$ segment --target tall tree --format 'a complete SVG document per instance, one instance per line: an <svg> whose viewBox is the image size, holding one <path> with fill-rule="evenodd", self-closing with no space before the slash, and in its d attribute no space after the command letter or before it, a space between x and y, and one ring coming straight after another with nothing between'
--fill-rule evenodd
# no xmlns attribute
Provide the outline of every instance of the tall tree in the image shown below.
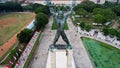
<svg viewBox="0 0 120 68"><path fill-rule="evenodd" d="M109 34L109 28L105 27L104 26L103 30L102 30L105 36Z"/></svg>
<svg viewBox="0 0 120 68"><path fill-rule="evenodd" d="M25 29L21 31L17 36L18 39L20 43L28 43L30 40L33 34L33 31L29 29Z"/></svg>
<svg viewBox="0 0 120 68"><path fill-rule="evenodd" d="M85 1L84 1L80 4L83 4L83 7L86 11L91 12L92 12L95 7L95 3L91 1L87 0Z"/></svg>
<svg viewBox="0 0 120 68"><path fill-rule="evenodd" d="M110 9L105 9L99 8L95 8L93 11L93 13L94 15L99 14L103 16L104 16L107 21L110 21L116 17L116 14Z"/></svg>
<svg viewBox="0 0 120 68"><path fill-rule="evenodd" d="M43 13L49 16L50 15L50 11L48 6L46 4L45 6L39 7L35 10L36 15L38 13Z"/></svg>
<svg viewBox="0 0 120 68"><path fill-rule="evenodd" d="M112 7L112 11L118 16L120 16L120 5L115 5L117 6Z"/></svg>
<svg viewBox="0 0 120 68"><path fill-rule="evenodd" d="M94 20L97 24L98 23L104 24L106 21L104 16L99 14L98 14L94 16Z"/></svg>
<svg viewBox="0 0 120 68"><path fill-rule="evenodd" d="M46 14L42 13L38 13L36 16L36 21L34 23L37 31L38 30L39 30L45 27L45 26L48 22L48 16Z"/></svg>
<svg viewBox="0 0 120 68"><path fill-rule="evenodd" d="M86 26L85 22L81 22L80 25L81 28L84 29L85 29L85 24Z"/></svg>
<svg viewBox="0 0 120 68"><path fill-rule="evenodd" d="M86 25L85 28L86 31L90 31L92 28L92 26L90 25Z"/></svg>
<svg viewBox="0 0 120 68"><path fill-rule="evenodd" d="M87 11L82 8L78 8L80 9L76 10L76 14L79 15L83 15L83 16L87 15Z"/></svg>

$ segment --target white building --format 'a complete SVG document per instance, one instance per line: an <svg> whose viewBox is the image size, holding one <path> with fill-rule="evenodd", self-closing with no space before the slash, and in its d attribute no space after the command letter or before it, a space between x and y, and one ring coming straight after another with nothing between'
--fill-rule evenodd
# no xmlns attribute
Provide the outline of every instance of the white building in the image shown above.
<svg viewBox="0 0 120 68"><path fill-rule="evenodd" d="M25 0L0 0L0 3L4 3L8 1L16 2L20 2Z"/></svg>
<svg viewBox="0 0 120 68"><path fill-rule="evenodd" d="M113 2L117 2L118 1L120 4L120 0L106 0L106 1Z"/></svg>
<svg viewBox="0 0 120 68"><path fill-rule="evenodd" d="M51 3L60 4L71 4L72 2L72 0L50 0L53 2ZM45 0L25 0L28 1L32 1L34 3L45 4ZM82 2L84 0L76 0L77 5L78 4Z"/></svg>
<svg viewBox="0 0 120 68"><path fill-rule="evenodd" d="M89 0L92 1L97 4L104 4L105 2L105 0Z"/></svg>
<svg viewBox="0 0 120 68"><path fill-rule="evenodd" d="M4 3L8 1L12 1L10 0L0 0L0 3Z"/></svg>

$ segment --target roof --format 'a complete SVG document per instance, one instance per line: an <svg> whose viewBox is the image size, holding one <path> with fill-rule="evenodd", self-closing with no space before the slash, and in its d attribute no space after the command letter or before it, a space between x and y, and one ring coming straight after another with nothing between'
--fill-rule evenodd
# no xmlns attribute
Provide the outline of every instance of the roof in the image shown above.
<svg viewBox="0 0 120 68"><path fill-rule="evenodd" d="M34 26L34 21L36 20L33 20L27 27L28 29L32 29Z"/></svg>

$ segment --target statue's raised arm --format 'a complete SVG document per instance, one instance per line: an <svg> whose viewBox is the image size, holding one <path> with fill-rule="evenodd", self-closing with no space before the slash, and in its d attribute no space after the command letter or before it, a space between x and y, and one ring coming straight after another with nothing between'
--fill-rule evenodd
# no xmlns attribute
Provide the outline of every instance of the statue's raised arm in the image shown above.
<svg viewBox="0 0 120 68"><path fill-rule="evenodd" d="M56 16L56 12L55 12L53 4L52 5L51 0L46 0L46 4L49 6L50 12L55 19Z"/></svg>
<svg viewBox="0 0 120 68"><path fill-rule="evenodd" d="M69 15L73 12L73 8L74 8L76 4L76 0L72 0L72 5L70 5L70 9L69 10L65 15L65 19L67 19Z"/></svg>

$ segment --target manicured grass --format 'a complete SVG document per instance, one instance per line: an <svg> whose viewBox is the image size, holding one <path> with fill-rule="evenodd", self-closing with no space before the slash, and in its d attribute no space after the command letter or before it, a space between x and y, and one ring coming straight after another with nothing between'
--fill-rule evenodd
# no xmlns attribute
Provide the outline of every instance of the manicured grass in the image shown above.
<svg viewBox="0 0 120 68"><path fill-rule="evenodd" d="M7 13L5 14L1 14L0 19L0 24L3 24L1 25L0 26L0 46L6 42L15 34L22 28L33 18L34 18L34 15L29 13Z"/></svg>
<svg viewBox="0 0 120 68"><path fill-rule="evenodd" d="M95 66L95 68L120 68L120 50L107 44L97 41L92 39L86 38L83 37L82 39L84 46L85 44L86 50L87 50L90 57L92 61Z"/></svg>
<svg viewBox="0 0 120 68"><path fill-rule="evenodd" d="M57 28L55 20L52 25L52 30L56 30ZM67 23L66 21L64 28L65 30L69 30L69 28Z"/></svg>
<svg viewBox="0 0 120 68"><path fill-rule="evenodd" d="M36 48L39 42L40 36L41 38L41 33L40 33L35 43L29 56L24 66L24 68L28 68L29 63L30 63L31 58L32 58Z"/></svg>

